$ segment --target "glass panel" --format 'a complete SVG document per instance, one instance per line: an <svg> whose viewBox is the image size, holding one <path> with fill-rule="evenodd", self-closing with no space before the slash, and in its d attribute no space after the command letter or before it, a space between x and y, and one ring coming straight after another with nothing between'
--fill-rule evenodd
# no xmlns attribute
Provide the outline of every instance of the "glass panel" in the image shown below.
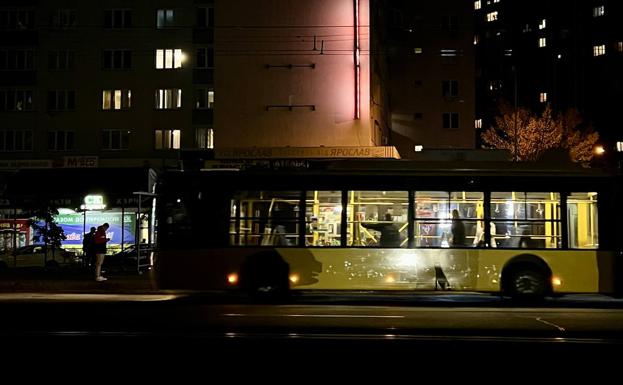
<svg viewBox="0 0 623 385"><path fill-rule="evenodd" d="M450 199L448 192L436 191L418 191L414 193L415 203L414 202L415 211L415 223L414 230L416 247L449 247L448 236L450 228L450 224L447 219L449 215Z"/></svg>
<svg viewBox="0 0 623 385"><path fill-rule="evenodd" d="M546 220L560 220L560 193L540 192L528 192L526 195L526 213L527 219Z"/></svg>
<svg viewBox="0 0 623 385"><path fill-rule="evenodd" d="M182 64L182 50L180 49L175 49L174 54L174 68L181 68Z"/></svg>
<svg viewBox="0 0 623 385"><path fill-rule="evenodd" d="M295 191L281 191L277 192L263 191L241 191L235 193L231 202L230 211L230 244L235 245L291 246L298 245L299 229L298 219L300 209L299 207L301 192Z"/></svg>
<svg viewBox="0 0 623 385"><path fill-rule="evenodd" d="M121 101L122 91L120 90L114 90L114 109L118 110L121 109Z"/></svg>
<svg viewBox="0 0 623 385"><path fill-rule="evenodd" d="M525 219L525 193L511 192L491 192L491 219Z"/></svg>
<svg viewBox="0 0 623 385"><path fill-rule="evenodd" d="M173 51L172 49L169 49L165 50L165 61L164 68L170 69L168 68L173 68Z"/></svg>
<svg viewBox="0 0 623 385"><path fill-rule="evenodd" d="M156 51L156 67L157 69L161 69L164 68L164 51L160 49Z"/></svg>
<svg viewBox="0 0 623 385"><path fill-rule="evenodd" d="M363 247L408 247L408 193L404 191L349 191L348 196L347 217L348 224L347 231L347 245Z"/></svg>
<svg viewBox="0 0 623 385"><path fill-rule="evenodd" d="M567 202L568 228L569 248L598 249L598 209L597 205L598 199L597 193L593 192L576 192L569 195Z"/></svg>
<svg viewBox="0 0 623 385"><path fill-rule="evenodd" d="M495 223L496 229L496 235L491 237L495 240L497 247L502 248L530 248L534 249L553 248L560 248L560 222L546 221L498 221Z"/></svg>
<svg viewBox="0 0 623 385"><path fill-rule="evenodd" d="M306 197L306 233L305 238L307 246L341 246L341 214L343 209L341 191L308 191Z"/></svg>
<svg viewBox="0 0 623 385"><path fill-rule="evenodd" d="M107 110L111 109L111 101L112 95L110 90L104 90L102 93L102 109Z"/></svg>

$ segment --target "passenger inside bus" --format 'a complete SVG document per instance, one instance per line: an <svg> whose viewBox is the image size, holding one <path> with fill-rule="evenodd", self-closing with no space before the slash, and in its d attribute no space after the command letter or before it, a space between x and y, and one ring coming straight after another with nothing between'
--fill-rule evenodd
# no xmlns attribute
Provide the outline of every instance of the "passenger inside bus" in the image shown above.
<svg viewBox="0 0 623 385"><path fill-rule="evenodd" d="M365 228L378 231L382 234L380 236L379 247L400 247L400 234L397 226L393 223L393 219L391 213L386 213L384 218L384 222L372 223L360 223Z"/></svg>

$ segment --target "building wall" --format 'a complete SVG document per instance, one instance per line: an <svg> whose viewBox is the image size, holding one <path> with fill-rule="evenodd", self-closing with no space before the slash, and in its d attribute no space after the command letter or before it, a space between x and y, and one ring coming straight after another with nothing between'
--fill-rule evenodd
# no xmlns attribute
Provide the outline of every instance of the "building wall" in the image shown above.
<svg viewBox="0 0 623 385"><path fill-rule="evenodd" d="M389 64L391 91L391 117L392 132L391 143L398 146L403 157L412 157L414 144L422 145L425 149L474 148L474 72L472 3L455 0L442 2L386 2L385 6L391 27L391 34L385 51ZM458 93L443 95L443 81L458 81ZM458 123L444 127L443 113L458 113Z"/></svg>
<svg viewBox="0 0 623 385"><path fill-rule="evenodd" d="M216 46L216 104L215 123L216 147L257 146L325 146L348 145L359 146L380 145L380 134L373 133L374 126L370 121L369 17L368 0L359 0L360 30L360 110L358 119L356 115L354 39L355 35L354 0L307 0L303 1L275 0L264 0L261 7L255 6L256 2L247 0L229 0L216 3Z"/></svg>

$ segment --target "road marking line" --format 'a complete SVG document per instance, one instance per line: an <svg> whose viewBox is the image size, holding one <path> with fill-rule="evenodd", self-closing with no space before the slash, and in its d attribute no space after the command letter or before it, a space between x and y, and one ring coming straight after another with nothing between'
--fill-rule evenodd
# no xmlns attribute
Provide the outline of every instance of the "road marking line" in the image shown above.
<svg viewBox="0 0 623 385"><path fill-rule="evenodd" d="M371 318L390 319L405 318L405 316L386 316L364 315L348 315L326 314L266 314L250 314L232 313L222 314L228 317L292 317L296 318L298 317L321 318Z"/></svg>
<svg viewBox="0 0 623 385"><path fill-rule="evenodd" d="M567 331L566 330L565 328L555 324L542 319L542 318L539 317L535 319L537 320L537 321L556 328L560 331L563 332Z"/></svg>

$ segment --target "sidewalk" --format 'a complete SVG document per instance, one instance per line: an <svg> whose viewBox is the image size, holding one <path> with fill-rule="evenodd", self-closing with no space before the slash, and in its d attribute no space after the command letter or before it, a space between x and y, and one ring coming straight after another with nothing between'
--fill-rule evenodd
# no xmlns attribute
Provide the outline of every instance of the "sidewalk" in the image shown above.
<svg viewBox="0 0 623 385"><path fill-rule="evenodd" d="M109 280L102 282L96 282L91 273L80 269L53 271L45 271L41 269L16 269L0 274L0 293L27 292L68 293L126 293L131 294L143 293L147 294L158 292L153 269L147 270L139 275L136 270L128 271L112 271L106 275Z"/></svg>

